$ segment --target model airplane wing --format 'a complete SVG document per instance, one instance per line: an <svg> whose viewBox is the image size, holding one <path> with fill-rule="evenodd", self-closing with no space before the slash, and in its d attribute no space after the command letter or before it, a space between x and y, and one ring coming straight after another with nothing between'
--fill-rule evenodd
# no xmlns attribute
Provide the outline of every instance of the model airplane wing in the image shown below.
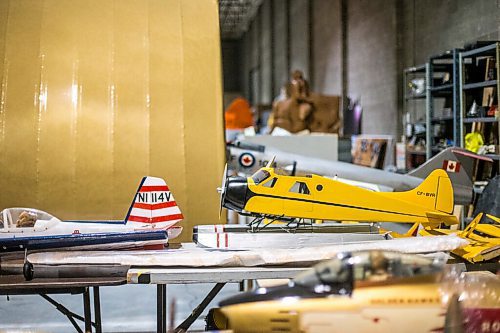
<svg viewBox="0 0 500 333"><path fill-rule="evenodd" d="M143 267L150 266L160 266L164 267L181 266L196 267L219 266L229 267L279 265L291 264L296 265L303 265L331 258L339 252L365 250L376 250L399 251L405 253L427 253L449 251L467 245L467 241L455 235L447 236L425 237L417 237L369 242L312 247L291 250L270 248L244 251L221 251L205 250L184 244L185 248L171 250L149 251L121 251L57 252L33 253L28 256L28 261L34 265L36 271L36 265L62 265L85 264L89 265L114 264Z"/></svg>
<svg viewBox="0 0 500 333"><path fill-rule="evenodd" d="M500 227L488 224L479 224L483 215L481 212L474 219L463 231L452 230L448 229L433 229L435 230L422 229L418 233L424 236L441 235L455 235L470 242L467 246L453 250L453 253L472 263L496 259L500 254ZM489 218L494 217L488 215Z"/></svg>

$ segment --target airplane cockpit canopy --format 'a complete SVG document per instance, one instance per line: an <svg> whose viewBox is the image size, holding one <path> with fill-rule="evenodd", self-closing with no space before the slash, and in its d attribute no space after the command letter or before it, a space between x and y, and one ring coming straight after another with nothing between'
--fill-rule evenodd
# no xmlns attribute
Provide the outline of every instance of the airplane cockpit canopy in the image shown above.
<svg viewBox="0 0 500 333"><path fill-rule="evenodd" d="M33 228L37 222L59 221L57 218L48 213L43 211L30 208L6 208L0 212L0 229L27 228Z"/></svg>
<svg viewBox="0 0 500 333"><path fill-rule="evenodd" d="M270 173L268 171L264 170L260 169L262 170L259 170L251 176L252 179L256 185L258 185L269 177L270 177Z"/></svg>
<svg viewBox="0 0 500 333"><path fill-rule="evenodd" d="M341 290L340 285L348 288L353 286L354 282L359 281L370 281L377 282L400 278L405 278L435 274L442 271L445 261L437 259L408 254L382 251L360 251L362 252L344 253L339 253L336 258L318 264L311 269L297 276L293 281L296 284L303 286L314 288L321 285L331 287L332 289Z"/></svg>

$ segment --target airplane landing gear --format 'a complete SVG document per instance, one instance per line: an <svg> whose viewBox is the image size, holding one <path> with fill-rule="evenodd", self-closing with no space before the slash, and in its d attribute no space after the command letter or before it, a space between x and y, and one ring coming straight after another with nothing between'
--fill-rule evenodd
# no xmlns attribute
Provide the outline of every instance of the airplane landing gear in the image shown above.
<svg viewBox="0 0 500 333"><path fill-rule="evenodd" d="M34 273L33 265L27 261L28 248L25 249L24 257L23 274L26 280L29 281L33 279Z"/></svg>
<svg viewBox="0 0 500 333"><path fill-rule="evenodd" d="M23 266L23 274L26 280L29 281L33 279L34 273L33 265L31 263L27 262L25 262Z"/></svg>

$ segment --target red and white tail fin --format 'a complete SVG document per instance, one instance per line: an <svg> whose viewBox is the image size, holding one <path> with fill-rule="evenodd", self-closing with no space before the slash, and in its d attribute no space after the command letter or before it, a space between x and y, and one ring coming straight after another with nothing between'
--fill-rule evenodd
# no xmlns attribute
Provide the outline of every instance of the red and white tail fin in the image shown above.
<svg viewBox="0 0 500 333"><path fill-rule="evenodd" d="M141 182L125 220L126 224L133 224L141 227L168 228L182 220L183 216L175 200L166 183L163 179L154 177L144 177Z"/></svg>

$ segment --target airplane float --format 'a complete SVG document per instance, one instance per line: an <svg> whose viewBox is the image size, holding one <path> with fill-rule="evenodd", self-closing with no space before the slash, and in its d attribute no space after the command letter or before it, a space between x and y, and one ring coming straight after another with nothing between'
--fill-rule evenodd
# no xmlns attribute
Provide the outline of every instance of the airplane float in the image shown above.
<svg viewBox="0 0 500 333"><path fill-rule="evenodd" d="M500 304L498 300L500 285L498 276L481 273L476 275L446 276L444 268L445 258L432 258L386 251L339 252L332 260L321 262L309 270L300 274L286 285L258 289L222 300L214 313L219 313L219 324L228 326L217 329L231 329L234 333L255 332L387 332L393 331L416 332L484 332L487 327L489 332L500 324Z"/></svg>
<svg viewBox="0 0 500 333"><path fill-rule="evenodd" d="M107 249L141 247L167 244L168 240L176 237L180 234L182 227L173 226L184 218L169 188L163 179L152 177L144 177L141 182L126 216L125 220L81 221L63 221L46 212L29 208L6 208L0 214L0 254L8 252L19 251L44 250L59 248L84 249Z"/></svg>
<svg viewBox="0 0 500 333"><path fill-rule="evenodd" d="M389 232L381 232L381 230L377 225L364 223L354 224L343 224L327 222L319 224L308 224L300 223L294 226L278 223L272 223L259 227L240 225L205 225L195 226L193 230L193 242L200 247L233 250L262 249L271 248L275 249L279 248L296 249L307 247L318 247L339 244L373 242L384 241L392 238Z"/></svg>
<svg viewBox="0 0 500 333"><path fill-rule="evenodd" d="M220 190L221 197L220 208L224 207L242 214L255 217L253 224L259 225L265 220L264 228L275 221L293 221L283 226L289 232L279 237L289 238L289 244L314 245L321 238L324 243L342 243L366 241L373 241L375 237L389 237L382 234L376 236L372 233L330 233L321 235L311 233L297 234L293 232L293 224L300 225L298 221L311 220L343 221L411 223L415 226L420 224L428 228L434 228L443 223L449 225L458 223L457 218L452 214L454 202L451 182L446 172L440 169L435 170L419 185L414 189L406 192L376 192L317 175L299 176L279 175L272 166L272 159L266 167L262 168L250 177L227 176L227 167L224 173L222 186ZM233 249L254 244L262 246L271 246L276 238L271 235L231 232L215 228L212 232L195 232L194 240L199 246ZM266 238L270 238L270 243L266 243Z"/></svg>
<svg viewBox="0 0 500 333"><path fill-rule="evenodd" d="M473 153L464 149L456 147L451 147L444 150L419 167L406 174L402 174L356 165L349 163L308 157L281 151L275 148L241 141L228 145L228 165L230 170L234 170L241 175L250 176L261 168L266 166L271 159L275 156L274 168L286 170L292 176L298 175L315 174L337 179L339 181L377 191L389 192L393 191L398 192L411 190L416 187L435 169L444 169L450 177L454 192L454 202L458 205L470 204L473 198L473 186L475 166L479 160L489 163L494 162L491 158Z"/></svg>

